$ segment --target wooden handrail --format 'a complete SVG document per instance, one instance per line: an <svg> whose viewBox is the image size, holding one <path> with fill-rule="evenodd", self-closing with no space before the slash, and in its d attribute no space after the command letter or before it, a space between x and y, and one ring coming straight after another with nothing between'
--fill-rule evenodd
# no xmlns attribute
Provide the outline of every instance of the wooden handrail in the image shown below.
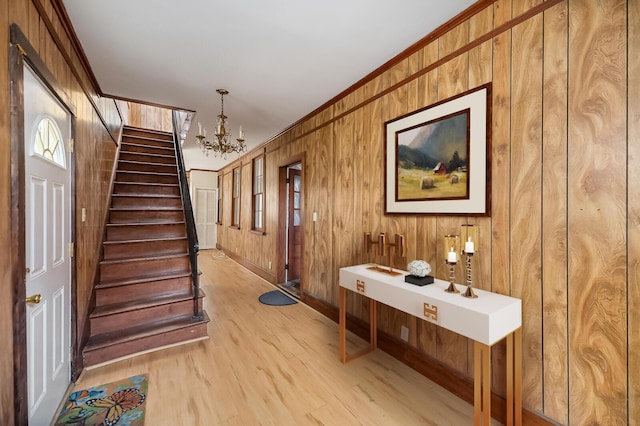
<svg viewBox="0 0 640 426"><path fill-rule="evenodd" d="M194 319L203 319L203 312L200 310L198 301L199 297L199 282L198 265L197 261L199 250L199 246L195 222L184 162L178 129L177 111L172 111L173 134L173 138L176 156L181 195L184 213L190 260L192 278L194 293L193 297L194 305Z"/></svg>

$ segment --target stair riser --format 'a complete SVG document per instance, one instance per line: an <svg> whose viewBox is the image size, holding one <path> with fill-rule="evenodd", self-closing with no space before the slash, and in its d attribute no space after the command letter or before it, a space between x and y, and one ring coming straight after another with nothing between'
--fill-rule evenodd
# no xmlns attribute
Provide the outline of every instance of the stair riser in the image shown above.
<svg viewBox="0 0 640 426"><path fill-rule="evenodd" d="M134 136L138 138L147 139L167 141L172 143L173 139L172 134L163 132L154 132L141 129L125 128L123 133L123 137Z"/></svg>
<svg viewBox="0 0 640 426"><path fill-rule="evenodd" d="M143 223L166 222L179 222L184 221L184 215L182 211L142 210L120 211L114 211L116 210L110 212L109 217L109 223Z"/></svg>
<svg viewBox="0 0 640 426"><path fill-rule="evenodd" d="M96 288L96 305L99 306L108 304L119 303L142 298L151 295L158 295L167 293L184 292L190 291L192 287L192 282L190 277L177 278L140 283L104 288Z"/></svg>
<svg viewBox="0 0 640 426"><path fill-rule="evenodd" d="M120 226L118 225L107 227L107 241L119 241L139 239L150 239L165 238L182 237L186 236L186 231L184 223L178 223L176 224L165 224Z"/></svg>
<svg viewBox="0 0 640 426"><path fill-rule="evenodd" d="M159 164L167 164L174 165L176 164L175 157L161 156L150 155L141 153L137 153L121 152L119 159L123 161L129 161L150 163Z"/></svg>
<svg viewBox="0 0 640 426"><path fill-rule="evenodd" d="M165 259L151 259L112 264L100 264L100 275L101 281L109 281L149 275L160 275L164 273L172 273L190 271L189 257L185 255L184 257Z"/></svg>
<svg viewBox="0 0 640 426"><path fill-rule="evenodd" d="M166 240L150 241L132 242L112 244L103 244L104 260L129 259L137 256L144 257L151 255L156 255L161 256L166 255L187 253L187 242L185 238L178 240Z"/></svg>
<svg viewBox="0 0 640 426"><path fill-rule="evenodd" d="M180 196L180 190L179 186L164 186L152 185L136 184L128 183L126 184L115 182L113 194L125 194L148 195L163 195Z"/></svg>
<svg viewBox="0 0 640 426"><path fill-rule="evenodd" d="M136 144L161 148L174 148L173 141L168 141L149 139L144 138L132 137L123 134L122 142L125 143Z"/></svg>
<svg viewBox="0 0 640 426"><path fill-rule="evenodd" d="M160 196L156 197L120 197L116 195L112 195L112 207L115 208L144 209L153 209L168 208L177 209L182 208L182 202L180 198L170 197L164 197Z"/></svg>
<svg viewBox="0 0 640 426"><path fill-rule="evenodd" d="M148 323L150 320L155 321L160 321L174 317L192 313L194 304L192 299L188 299L183 301L161 305L125 312L90 319L91 329L92 335L96 335L138 326ZM202 298L199 298L199 309L202 310Z"/></svg>
<svg viewBox="0 0 640 426"><path fill-rule="evenodd" d="M151 183L174 184L178 183L178 178L177 173L174 169L170 174L165 175L147 174L139 173L135 173L135 171L125 172L116 172L116 181L121 182L128 182Z"/></svg>
<svg viewBox="0 0 640 426"><path fill-rule="evenodd" d="M108 361L140 352L195 339L202 338L207 336L207 324L203 323L154 336L150 336L140 339L110 346L92 351L86 351L84 354L84 363L85 367L99 364Z"/></svg>
<svg viewBox="0 0 640 426"><path fill-rule="evenodd" d="M167 146L160 146L148 145L144 144L144 141L142 141L138 144L134 143L121 143L121 153L128 152L132 153L153 154L159 155L174 156L175 152L172 144L171 147Z"/></svg>
<svg viewBox="0 0 640 426"><path fill-rule="evenodd" d="M119 161L118 166L118 171L134 171L145 172L168 173L177 173L176 166L174 165L153 164L143 163L134 163L123 161Z"/></svg>

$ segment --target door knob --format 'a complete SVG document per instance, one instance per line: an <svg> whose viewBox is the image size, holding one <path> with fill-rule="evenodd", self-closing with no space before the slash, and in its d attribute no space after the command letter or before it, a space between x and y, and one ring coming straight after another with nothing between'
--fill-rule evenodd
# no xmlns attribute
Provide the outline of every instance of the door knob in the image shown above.
<svg viewBox="0 0 640 426"><path fill-rule="evenodd" d="M41 300L41 294L37 294L30 296L25 299L26 303L28 303L39 304Z"/></svg>

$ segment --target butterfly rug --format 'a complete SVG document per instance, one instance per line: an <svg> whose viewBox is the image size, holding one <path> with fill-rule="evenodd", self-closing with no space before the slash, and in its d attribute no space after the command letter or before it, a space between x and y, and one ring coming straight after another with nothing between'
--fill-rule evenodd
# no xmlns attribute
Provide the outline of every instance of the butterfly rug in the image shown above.
<svg viewBox="0 0 640 426"><path fill-rule="evenodd" d="M145 416L145 403L148 386L146 375L138 375L114 382L78 391L72 392L62 409L54 425L85 425L124 426L143 426Z"/></svg>

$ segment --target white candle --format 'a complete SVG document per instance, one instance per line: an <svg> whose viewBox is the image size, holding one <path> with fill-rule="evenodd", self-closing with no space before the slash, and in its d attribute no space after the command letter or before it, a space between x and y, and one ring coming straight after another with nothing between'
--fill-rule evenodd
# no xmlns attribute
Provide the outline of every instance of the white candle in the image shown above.
<svg viewBox="0 0 640 426"><path fill-rule="evenodd" d="M202 126L200 122L198 122L198 124L199 130L198 135L202 135Z"/></svg>
<svg viewBox="0 0 640 426"><path fill-rule="evenodd" d="M466 242L465 243L465 253L471 254L474 253L474 244L470 237L468 237L468 241Z"/></svg>
<svg viewBox="0 0 640 426"><path fill-rule="evenodd" d="M242 139L243 139L243 132L241 124L239 127L239 138Z"/></svg>
<svg viewBox="0 0 640 426"><path fill-rule="evenodd" d="M450 252L448 252L447 261L450 263L456 263L457 261L457 255L453 247L452 247Z"/></svg>

